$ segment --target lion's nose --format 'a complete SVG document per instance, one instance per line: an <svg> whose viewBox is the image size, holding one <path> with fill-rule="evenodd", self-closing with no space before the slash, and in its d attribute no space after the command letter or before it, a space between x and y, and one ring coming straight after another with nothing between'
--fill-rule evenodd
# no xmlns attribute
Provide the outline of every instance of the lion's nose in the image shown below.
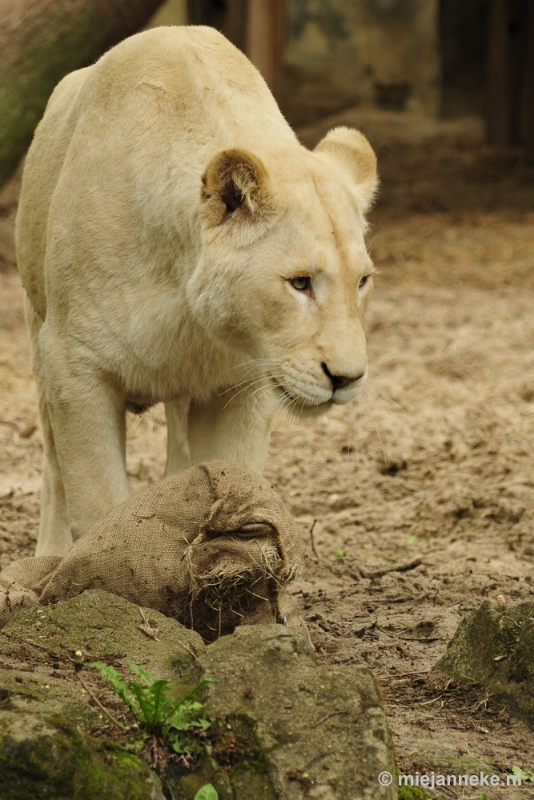
<svg viewBox="0 0 534 800"><path fill-rule="evenodd" d="M330 380L334 391L338 389L343 388L359 380L364 377L365 371L353 376L347 376L333 375L328 368L328 367L324 361L321 365L323 371Z"/></svg>

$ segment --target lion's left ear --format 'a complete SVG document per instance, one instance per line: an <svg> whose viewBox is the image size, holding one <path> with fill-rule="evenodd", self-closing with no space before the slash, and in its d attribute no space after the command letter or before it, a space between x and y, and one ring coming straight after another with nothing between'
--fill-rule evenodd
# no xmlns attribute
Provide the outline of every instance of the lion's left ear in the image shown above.
<svg viewBox="0 0 534 800"><path fill-rule="evenodd" d="M347 172L358 188L363 212L367 211L373 201L378 186L377 163L376 155L365 136L358 131L344 126L340 126L331 130L315 147L315 152L323 154L340 164Z"/></svg>
<svg viewBox="0 0 534 800"><path fill-rule="evenodd" d="M272 204L268 187L267 172L262 162L250 152L238 149L228 149L215 155L210 162L202 178L202 189L201 196L207 217L213 225L219 225L233 218L237 220L259 222L270 212Z"/></svg>

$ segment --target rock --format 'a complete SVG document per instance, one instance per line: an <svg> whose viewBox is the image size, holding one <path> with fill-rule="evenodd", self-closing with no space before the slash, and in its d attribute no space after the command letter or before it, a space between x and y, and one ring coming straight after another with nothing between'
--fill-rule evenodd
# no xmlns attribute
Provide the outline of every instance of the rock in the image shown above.
<svg viewBox="0 0 534 800"><path fill-rule="evenodd" d="M534 603L520 603L509 607L493 601L485 601L478 609L470 613L460 624L443 658L433 668L461 681L475 681L485 686L495 698L503 701L511 713L526 720L530 725L534 725Z"/></svg>
<svg viewBox="0 0 534 800"><path fill-rule="evenodd" d="M42 718L26 713L0 712L0 767L2 800L37 800L53 798L75 798L81 800L164 800L160 781L145 763L123 749L108 742L99 742L57 719L45 722Z"/></svg>
<svg viewBox="0 0 534 800"><path fill-rule="evenodd" d="M139 629L142 620L137 607L114 595L95 590L54 606L33 606L7 625L0 635L0 793L2 800L31 800L42 798L71 797L77 800L163 800L160 781L143 761L109 742L95 740L83 732L103 725L103 715L91 702L75 671L75 662L112 661L117 667L131 662L145 664L162 677L176 676L190 668L203 645L199 636L156 611L145 609L144 614L158 627L157 642ZM96 693L113 708L116 699L110 690L101 691L95 670L82 669L85 682L97 686Z"/></svg>
<svg viewBox="0 0 534 800"><path fill-rule="evenodd" d="M90 701L75 673L74 662L104 661L126 669L129 663L142 663L161 678L179 677L194 664L196 655L204 649L202 639L176 621L150 609L144 609L145 618L155 623L157 641L139 629L143 624L138 608L124 599L100 590L90 590L75 598L55 605L30 607L6 626L0 636L0 695L12 710L40 715L60 715L73 724L87 728L101 723L101 714ZM93 670L83 670L83 674L88 681L93 678Z"/></svg>
<svg viewBox="0 0 534 800"><path fill-rule="evenodd" d="M395 771L391 738L374 680L367 669L360 667L317 666L309 641L295 629L279 625L244 626L206 647L198 635L154 610L144 609L145 623L136 605L102 591L92 590L56 605L28 608L0 633L0 764L2 800L24 800L59 797L156 800L163 798L162 783L168 797L192 800L199 788L210 781L222 800L296 800L303 797L320 800L389 800L396 797L395 787L380 787L378 773ZM122 702L89 665L94 660L108 662L128 676L128 663L144 664L158 677L171 679L170 691L177 699L203 676L216 680L207 687L206 704L215 719L207 734L207 749L191 772L173 761L162 771L161 782L140 759L115 744L89 734L112 726L87 693L86 688L118 718L125 712Z"/></svg>
<svg viewBox="0 0 534 800"><path fill-rule="evenodd" d="M226 767L225 778L230 780L234 794L226 795L220 786L220 798L233 797L237 800L268 800L276 798L317 798L323 800L371 799L382 800L396 797L396 788L379 786L378 775L385 770L396 775L390 734L374 680L368 669L361 667L318 666L308 641L294 629L278 625L239 626L234 633L209 645L198 660L204 674L217 682L210 685L208 706L224 720L220 741L214 743L212 754L216 761L219 753L233 753ZM215 775L213 783L219 789Z"/></svg>

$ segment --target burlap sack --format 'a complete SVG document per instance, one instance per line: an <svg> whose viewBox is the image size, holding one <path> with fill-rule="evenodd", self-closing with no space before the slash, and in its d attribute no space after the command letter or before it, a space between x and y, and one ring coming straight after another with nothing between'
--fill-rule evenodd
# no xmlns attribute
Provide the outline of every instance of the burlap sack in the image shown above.
<svg viewBox="0 0 534 800"><path fill-rule="evenodd" d="M13 563L0 573L0 629L25 608L39 602L43 587L49 582L50 577L61 562L62 558L54 556L43 556L39 557L26 558Z"/></svg>
<svg viewBox="0 0 534 800"><path fill-rule="evenodd" d="M6 596L12 609L7 609L0 594L0 625L29 602L54 603L74 596L89 588L105 589L141 606L156 609L197 631L208 641L230 632L239 624L281 622L301 626L300 620L291 612L289 599L284 588L296 575L302 564L302 552L299 534L291 517L278 496L266 481L234 464L220 461L199 465L155 484L122 504L92 526L63 558L54 562L47 556L19 561L0 574L0 587L12 580Z"/></svg>

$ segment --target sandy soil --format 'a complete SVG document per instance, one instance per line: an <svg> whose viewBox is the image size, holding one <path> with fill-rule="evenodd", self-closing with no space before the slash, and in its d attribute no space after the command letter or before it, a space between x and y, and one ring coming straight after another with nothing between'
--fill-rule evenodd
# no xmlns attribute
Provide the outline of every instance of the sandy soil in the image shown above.
<svg viewBox="0 0 534 800"><path fill-rule="evenodd" d="M370 245L379 273L367 323L372 379L362 399L312 424L279 419L274 430L267 474L299 521L307 547L307 568L294 590L300 600L322 662L370 665L382 687L394 736L399 766L406 772L461 772L465 764L482 764L502 776L514 766L533 769L534 735L477 686L462 688L427 673L443 652L463 615L489 597L511 602L534 599L534 229L534 179L518 154L499 154L482 148L477 120L439 125L400 115L355 112L340 115L333 121L360 125L376 145L382 166L383 198L373 213ZM0 195L0 357L0 566L32 553L37 530L42 449L22 311L22 289L12 265L11 224L16 198L16 181ZM141 417L130 418L128 468L133 489L159 478L164 461L165 429L162 408L155 408ZM527 797L534 788L483 789L492 800ZM482 790L450 789L437 797L480 798ZM321 123L300 132L304 141L314 143L328 124Z"/></svg>

